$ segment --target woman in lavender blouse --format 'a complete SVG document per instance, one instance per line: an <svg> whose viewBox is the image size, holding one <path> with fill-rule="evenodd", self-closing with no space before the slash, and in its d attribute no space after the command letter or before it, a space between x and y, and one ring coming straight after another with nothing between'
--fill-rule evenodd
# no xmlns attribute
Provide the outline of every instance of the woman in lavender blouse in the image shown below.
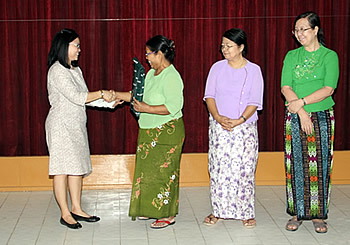
<svg viewBox="0 0 350 245"><path fill-rule="evenodd" d="M209 111L209 153L210 193L213 212L205 218L204 224L211 225L222 219L236 219L241 220L246 228L252 228L256 226L255 213L255 172L258 156L257 110L262 110L263 100L263 79L260 67L244 58L247 51L247 39L246 34L242 29L235 28L227 31L222 35L221 51L225 59L218 61L212 66L208 75L204 99Z"/></svg>

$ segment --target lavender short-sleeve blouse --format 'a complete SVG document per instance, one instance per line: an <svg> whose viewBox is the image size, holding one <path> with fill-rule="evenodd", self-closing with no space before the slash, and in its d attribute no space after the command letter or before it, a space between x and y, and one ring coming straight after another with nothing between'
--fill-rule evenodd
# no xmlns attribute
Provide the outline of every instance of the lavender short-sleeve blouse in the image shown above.
<svg viewBox="0 0 350 245"><path fill-rule="evenodd" d="M262 110L263 106L263 87L264 89L263 79L260 67L257 65L248 61L245 67L239 69L235 69L229 66L227 59L216 62L211 68L207 80L204 99L209 98L215 99L217 109L220 115L233 119L238 119L242 114L248 105L253 105L258 107L257 110ZM258 120L257 112L256 111L245 123L249 123Z"/></svg>

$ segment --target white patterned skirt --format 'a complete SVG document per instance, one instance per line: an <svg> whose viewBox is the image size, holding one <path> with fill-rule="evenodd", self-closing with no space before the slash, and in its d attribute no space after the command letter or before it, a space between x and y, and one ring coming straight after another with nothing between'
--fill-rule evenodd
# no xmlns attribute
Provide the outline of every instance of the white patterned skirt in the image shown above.
<svg viewBox="0 0 350 245"><path fill-rule="evenodd" d="M210 116L209 121L209 151L208 155L209 159L210 189L211 202L214 216L227 219L238 219L243 220L255 218L255 173L258 156L258 142L257 121L242 124L236 127L231 131L224 130L221 125Z"/></svg>

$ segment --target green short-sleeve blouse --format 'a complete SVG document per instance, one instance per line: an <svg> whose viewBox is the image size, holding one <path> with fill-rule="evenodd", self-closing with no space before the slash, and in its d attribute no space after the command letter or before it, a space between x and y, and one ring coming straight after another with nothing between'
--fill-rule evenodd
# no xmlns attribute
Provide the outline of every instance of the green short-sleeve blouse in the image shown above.
<svg viewBox="0 0 350 245"><path fill-rule="evenodd" d="M139 128L154 128L174 119L182 118L182 110L184 101L183 96L183 89L184 87L182 79L180 75L173 65L171 65L166 68L158 75L154 75L155 70L153 68L147 73L145 81L144 90L143 101L150 105L165 105L168 110L170 114L166 115L161 115L145 113L141 113L139 121Z"/></svg>
<svg viewBox="0 0 350 245"><path fill-rule="evenodd" d="M327 86L336 89L339 76L339 63L337 53L321 45L319 49L313 52L307 52L303 46L297 49L289 51L285 57L282 71L281 86L290 86L299 98L306 97L317 90ZM334 102L331 95L322 101L304 106L304 109L308 112L314 112L326 110L333 106Z"/></svg>

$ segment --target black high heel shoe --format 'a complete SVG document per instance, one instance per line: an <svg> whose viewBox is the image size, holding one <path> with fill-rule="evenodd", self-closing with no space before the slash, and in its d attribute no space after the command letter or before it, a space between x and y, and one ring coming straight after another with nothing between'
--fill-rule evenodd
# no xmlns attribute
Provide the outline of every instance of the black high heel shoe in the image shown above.
<svg viewBox="0 0 350 245"><path fill-rule="evenodd" d="M76 220L78 221L93 222L98 222L100 219L100 217L95 216L85 217L75 214L71 212L72 217Z"/></svg>
<svg viewBox="0 0 350 245"><path fill-rule="evenodd" d="M66 226L71 229L78 229L82 228L82 225L78 222L74 224L71 224L67 223L61 216L60 223L65 226Z"/></svg>

